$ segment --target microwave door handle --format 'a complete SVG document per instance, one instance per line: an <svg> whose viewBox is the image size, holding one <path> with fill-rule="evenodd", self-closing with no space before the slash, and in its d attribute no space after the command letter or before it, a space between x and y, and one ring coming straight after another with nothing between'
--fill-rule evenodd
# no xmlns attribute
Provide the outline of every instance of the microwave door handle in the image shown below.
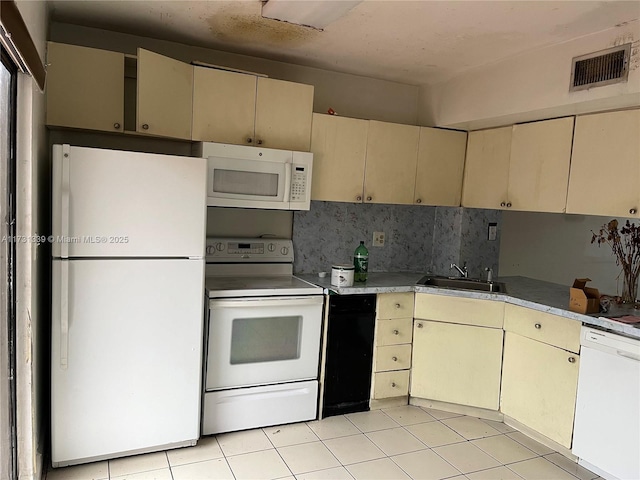
<svg viewBox="0 0 640 480"><path fill-rule="evenodd" d="M292 163L285 163L285 168L284 191L283 200L290 203L291 197L291 183L292 167Z"/></svg>

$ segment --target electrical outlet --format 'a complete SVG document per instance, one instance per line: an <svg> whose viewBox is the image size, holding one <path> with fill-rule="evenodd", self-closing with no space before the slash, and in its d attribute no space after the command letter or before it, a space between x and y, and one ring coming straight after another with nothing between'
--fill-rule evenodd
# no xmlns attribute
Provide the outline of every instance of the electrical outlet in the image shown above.
<svg viewBox="0 0 640 480"><path fill-rule="evenodd" d="M373 240L372 245L375 247L380 247L384 246L385 240L385 233L383 232L373 232Z"/></svg>
<svg viewBox="0 0 640 480"><path fill-rule="evenodd" d="M488 230L488 240L491 241L495 241L497 238L497 223L489 223Z"/></svg>

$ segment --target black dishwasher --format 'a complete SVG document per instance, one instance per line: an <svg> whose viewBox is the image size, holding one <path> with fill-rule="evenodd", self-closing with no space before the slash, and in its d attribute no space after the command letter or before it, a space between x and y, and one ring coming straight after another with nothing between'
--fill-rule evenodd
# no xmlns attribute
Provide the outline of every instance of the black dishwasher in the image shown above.
<svg viewBox="0 0 640 480"><path fill-rule="evenodd" d="M370 295L332 295L329 299L329 309L322 417L369 410L374 338L376 294Z"/></svg>

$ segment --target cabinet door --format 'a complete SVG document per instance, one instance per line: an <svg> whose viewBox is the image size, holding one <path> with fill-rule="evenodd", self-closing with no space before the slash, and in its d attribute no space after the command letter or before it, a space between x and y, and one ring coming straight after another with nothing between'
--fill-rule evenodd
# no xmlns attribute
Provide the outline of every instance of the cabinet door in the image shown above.
<svg viewBox="0 0 640 480"><path fill-rule="evenodd" d="M512 210L561 213L565 211L574 121L573 117L517 125L513 126L509 169L508 198Z"/></svg>
<svg viewBox="0 0 640 480"><path fill-rule="evenodd" d="M413 204L420 127L375 121L370 121L367 148L365 174L365 203L404 204Z"/></svg>
<svg viewBox="0 0 640 480"><path fill-rule="evenodd" d="M494 410L498 410L499 400L502 353L503 330L490 328L417 320L414 329L410 395L428 399Z"/></svg>
<svg viewBox="0 0 640 480"><path fill-rule="evenodd" d="M260 77L257 80L256 110L255 117L255 131L256 143L268 148L285 149L300 151L309 151L310 147L314 86Z"/></svg>
<svg viewBox="0 0 640 480"><path fill-rule="evenodd" d="M640 113L640 109L581 116L576 117L575 129L567 205L567 213L573 213L625 217L638 217L640 208Z"/></svg>
<svg viewBox="0 0 640 480"><path fill-rule="evenodd" d="M252 75L238 73L202 67L194 67L193 118L192 140L236 144L253 144L255 111L256 77Z"/></svg>
<svg viewBox="0 0 640 480"><path fill-rule="evenodd" d="M462 206L469 207L497 209L506 207L508 202L507 195L512 130L512 126L473 132L468 134L467 155L464 176L462 199Z"/></svg>
<svg viewBox="0 0 640 480"><path fill-rule="evenodd" d="M461 201L462 185L467 136L466 132L462 132L424 127L420 127L420 133L414 199L415 204L446 206L459 206Z"/></svg>
<svg viewBox="0 0 640 480"><path fill-rule="evenodd" d="M47 125L106 131L123 131L124 117L124 54L103 50L49 42L47 56L48 67L47 71L46 98L47 104L46 121Z"/></svg>
<svg viewBox="0 0 640 480"><path fill-rule="evenodd" d="M313 162L313 172L311 200L347 202L362 202L366 151L369 122L365 120L355 119L314 113L311 138L311 151L314 155Z"/></svg>
<svg viewBox="0 0 640 480"><path fill-rule="evenodd" d="M153 135L185 139L191 139L193 79L193 66L143 49L138 49L137 68L137 124L136 131Z"/></svg>
<svg viewBox="0 0 640 480"><path fill-rule="evenodd" d="M506 331L505 338L501 399L501 411L507 415L566 447L571 447L579 365L579 355Z"/></svg>

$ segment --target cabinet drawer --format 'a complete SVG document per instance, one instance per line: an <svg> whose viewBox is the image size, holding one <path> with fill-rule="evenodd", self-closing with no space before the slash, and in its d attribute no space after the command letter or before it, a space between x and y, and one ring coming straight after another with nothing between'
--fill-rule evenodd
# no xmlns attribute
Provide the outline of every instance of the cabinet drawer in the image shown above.
<svg viewBox="0 0 640 480"><path fill-rule="evenodd" d="M409 374L409 370L401 370L397 371L374 373L373 399L378 399L408 395Z"/></svg>
<svg viewBox="0 0 640 480"><path fill-rule="evenodd" d="M504 303L501 299L497 301L459 297L418 293L415 297L415 318L452 323L499 328L503 328Z"/></svg>
<svg viewBox="0 0 640 480"><path fill-rule="evenodd" d="M505 310L504 329L532 339L576 353L580 352L580 336L581 322L555 315L511 304L505 304Z"/></svg>
<svg viewBox="0 0 640 480"><path fill-rule="evenodd" d="M399 318L401 319L377 320L376 323L376 346L392 345L410 343L412 342L413 318Z"/></svg>
<svg viewBox="0 0 640 480"><path fill-rule="evenodd" d="M404 344L402 345L393 345L378 347L376 347L375 356L374 371L378 372L396 370L408 369L411 365L411 344Z"/></svg>
<svg viewBox="0 0 640 480"><path fill-rule="evenodd" d="M414 303L414 293L409 292L407 293L399 293L379 294L377 297L377 318L382 319L413 317Z"/></svg>

